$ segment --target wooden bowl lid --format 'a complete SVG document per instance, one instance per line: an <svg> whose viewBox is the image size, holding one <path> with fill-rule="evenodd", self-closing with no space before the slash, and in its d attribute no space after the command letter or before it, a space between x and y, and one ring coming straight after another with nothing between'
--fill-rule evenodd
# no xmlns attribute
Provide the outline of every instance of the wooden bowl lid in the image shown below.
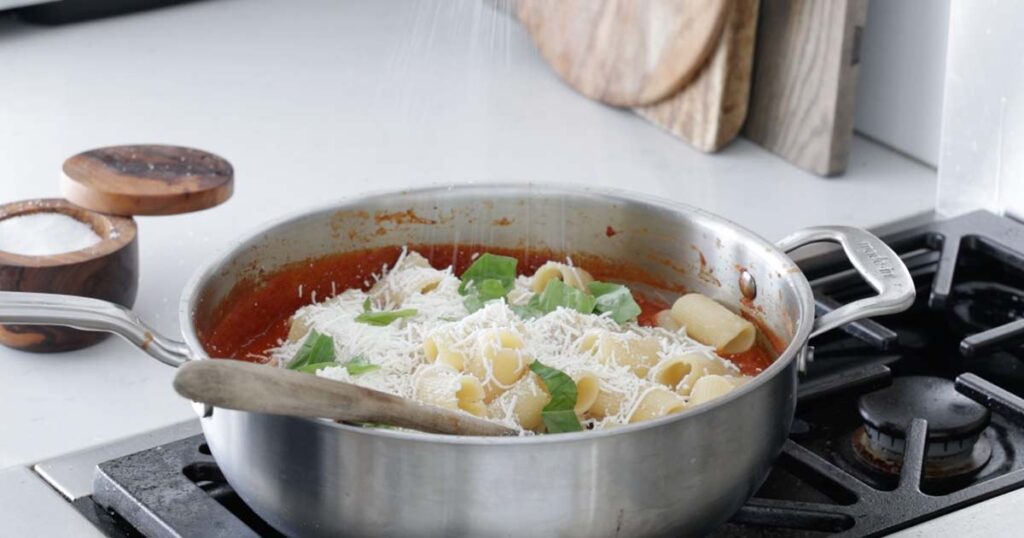
<svg viewBox="0 0 1024 538"><path fill-rule="evenodd" d="M100 212L118 215L167 215L191 212L216 206L229 199L233 191L233 169L228 161L214 154L192 148L163 145L126 145L100 148L78 154L64 161L61 185L62 192L67 199L76 205Z"/></svg>

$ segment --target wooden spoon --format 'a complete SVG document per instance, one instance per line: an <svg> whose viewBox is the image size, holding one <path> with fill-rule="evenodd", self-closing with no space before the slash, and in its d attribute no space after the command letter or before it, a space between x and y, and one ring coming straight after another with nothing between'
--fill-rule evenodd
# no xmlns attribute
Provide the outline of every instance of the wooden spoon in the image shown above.
<svg viewBox="0 0 1024 538"><path fill-rule="evenodd" d="M222 408L280 415L330 419L348 422L365 422L385 424L428 432L457 435L498 436L517 435L513 429L463 413L423 404L382 392L339 381L322 378L310 374L235 360L215 359L188 362L178 369L173 386L180 395L192 400Z"/></svg>

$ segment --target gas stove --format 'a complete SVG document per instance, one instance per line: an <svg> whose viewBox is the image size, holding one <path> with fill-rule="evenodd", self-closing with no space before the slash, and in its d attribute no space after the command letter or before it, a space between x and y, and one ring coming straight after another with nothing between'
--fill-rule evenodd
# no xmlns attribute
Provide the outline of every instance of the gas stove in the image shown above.
<svg viewBox="0 0 1024 538"><path fill-rule="evenodd" d="M873 536L893 533L960 510L984 517L985 502L1024 487L1024 299L1024 225L983 211L882 235L909 267L917 285L918 300L906 313L853 323L813 341L814 358L801 378L796 417L780 458L760 490L715 536ZM279 536L230 489L193 422L115 447L102 448L36 465L33 469L72 502L77 509L107 536ZM800 263L814 289L819 314L873 293L837 252L803 258Z"/></svg>

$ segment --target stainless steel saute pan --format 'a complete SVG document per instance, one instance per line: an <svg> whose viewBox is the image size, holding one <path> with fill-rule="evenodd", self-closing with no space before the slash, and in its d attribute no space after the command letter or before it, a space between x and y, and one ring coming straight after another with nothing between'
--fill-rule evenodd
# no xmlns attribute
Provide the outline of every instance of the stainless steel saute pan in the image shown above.
<svg viewBox="0 0 1024 538"><path fill-rule="evenodd" d="M808 338L853 320L906 310L915 292L907 269L887 245L865 231L844 227L819 227L796 232L775 245L722 218L682 204L628 194L574 187L497 184L425 189L367 196L287 218L257 232L197 273L183 292L179 314L184 343L156 335L128 310L97 300L65 296L0 292L0 322L54 324L118 333L169 365L208 358L200 337L217 323L217 307L236 283L291 263L342 251L403 244L477 244L591 254L626 265L642 264L653 276L706 294L751 315L785 343L776 362L750 382L722 398L676 415L612 430L515 438L459 437L347 426L324 420L294 418L209 408L200 410L202 426L212 452L232 487L261 517L286 534L298 536L374 535L557 536L698 535L722 523L756 491L786 438L794 411L798 366L806 359ZM786 252L819 240L837 242L879 296L857 301L816 319L811 287ZM420 218L383 220L373 217L408 210Z"/></svg>

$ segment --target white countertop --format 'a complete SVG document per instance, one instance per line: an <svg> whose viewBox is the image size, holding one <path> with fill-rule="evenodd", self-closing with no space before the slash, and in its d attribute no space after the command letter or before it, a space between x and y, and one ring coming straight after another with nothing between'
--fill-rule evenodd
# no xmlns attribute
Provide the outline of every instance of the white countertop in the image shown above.
<svg viewBox="0 0 1024 538"><path fill-rule="evenodd" d="M717 212L774 239L803 226L828 223L873 226L932 208L936 172L870 142L856 137L847 175L827 180L803 172L746 140L738 140L718 155L704 155L631 114L591 102L564 86L535 54L521 29L479 2L425 3L346 2L290 3L222 0L187 4L136 15L55 28L27 26L10 17L0 17L0 201L58 196L57 179L62 159L82 150L110 144L160 142L195 146L222 154L236 166L236 195L225 206L188 216L139 218L142 278L135 310L163 334L177 334L177 298L188 276L209 256L264 221L286 213L366 191L485 179L574 182L631 189L683 201ZM173 371L116 338L90 349L65 354L35 355L0 348L0 404L4 410L0 468L26 464L189 418L193 409L171 391Z"/></svg>

